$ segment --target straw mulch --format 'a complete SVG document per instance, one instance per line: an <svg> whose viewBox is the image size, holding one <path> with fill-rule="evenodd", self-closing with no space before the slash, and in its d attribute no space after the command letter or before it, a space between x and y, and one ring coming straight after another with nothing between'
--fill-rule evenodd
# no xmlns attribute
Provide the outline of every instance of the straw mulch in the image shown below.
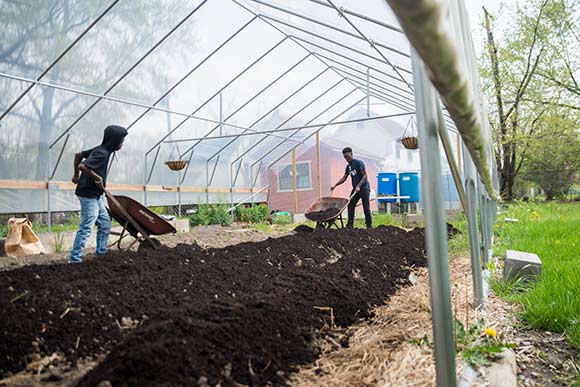
<svg viewBox="0 0 580 387"><path fill-rule="evenodd" d="M344 334L349 338L348 348L341 347L331 338L322 343L322 354L318 361L302 368L291 378L290 383L293 387L376 386L433 386L435 382L435 371L431 345L413 343L425 337L432 343L429 289L427 269L420 269L415 272L416 280L415 285L400 289L385 305L376 308L374 317L370 321L362 322L349 328ZM472 301L472 292L469 260L457 258L450 262L454 318L470 324L481 316L466 305ZM462 366L461 359L457 357L457 373L461 372Z"/></svg>

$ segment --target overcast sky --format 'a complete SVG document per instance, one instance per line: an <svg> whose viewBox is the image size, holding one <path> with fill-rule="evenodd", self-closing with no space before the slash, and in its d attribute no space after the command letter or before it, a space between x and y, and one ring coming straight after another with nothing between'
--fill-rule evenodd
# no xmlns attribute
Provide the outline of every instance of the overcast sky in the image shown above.
<svg viewBox="0 0 580 387"><path fill-rule="evenodd" d="M485 7L490 13L495 14L500 9L501 0L465 0L465 2L469 15L473 39L477 55L479 56L482 47L482 43L485 36L484 35L482 23L483 23L483 11L482 7ZM501 20L499 20L500 24Z"/></svg>

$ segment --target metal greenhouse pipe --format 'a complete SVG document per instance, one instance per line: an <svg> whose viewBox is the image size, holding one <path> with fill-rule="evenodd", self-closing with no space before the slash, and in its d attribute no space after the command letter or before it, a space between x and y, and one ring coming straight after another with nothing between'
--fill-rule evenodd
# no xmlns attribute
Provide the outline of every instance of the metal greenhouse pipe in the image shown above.
<svg viewBox="0 0 580 387"><path fill-rule="evenodd" d="M369 54L354 48L330 38L311 31L307 29L297 26L287 22L264 14L260 14L260 17L291 28L304 33L325 41L336 45L345 49L356 53L374 60L394 67L398 71L395 71L397 75L400 75L399 70L408 73L412 72L410 70L399 66L394 66L389 60L384 58L384 56L378 57ZM410 84L401 75L399 78L396 77L394 78L408 85Z"/></svg>
<svg viewBox="0 0 580 387"><path fill-rule="evenodd" d="M437 119L438 123L437 126L439 135L451 172L460 200L464 212L466 213L468 208L468 202L464 186L461 180L461 174L454 157L452 148L440 105L438 103L437 108Z"/></svg>
<svg viewBox="0 0 580 387"><path fill-rule="evenodd" d="M405 95L400 94L390 89L391 85L389 83L385 82L380 79L373 76L369 74L367 80L362 77L367 75L363 72L360 72L361 74L352 73L346 70L340 68L333 65L331 67L341 73L355 78L361 81L367 82L370 84L387 91L392 94L392 95L405 100L414 102L413 94ZM387 86L380 85L375 81L381 82L386 84Z"/></svg>
<svg viewBox="0 0 580 387"><path fill-rule="evenodd" d="M477 176L473 162L463 143L464 159L464 174L465 178L466 194L468 202L468 206L466 210L466 215L468 223L472 277L474 296L474 308L483 308L485 297L483 286L483 281L482 272L483 266L481 258L481 244L478 223L478 201L479 201L476 182Z"/></svg>
<svg viewBox="0 0 580 387"><path fill-rule="evenodd" d="M325 126L337 125L361 122L366 121L370 121L411 114L409 111L404 113L391 114L372 117L332 122L321 123L310 125L306 125L297 127L276 129L277 130L269 130L257 132L239 134L205 137L203 137L166 141L166 143L174 143L196 141L204 141L228 138L236 138L242 136L250 136L274 133L284 131L301 130L318 127L322 125ZM289 140L287 137L283 140ZM366 95L363 99L366 99ZM297 140L296 142L302 142Z"/></svg>
<svg viewBox="0 0 580 387"><path fill-rule="evenodd" d="M223 121L224 123L235 115L242 110L259 96L285 76L298 66L301 63L308 58L312 54L308 54L290 68L267 85L247 100L235 110L226 117ZM189 148L183 152L180 156L181 157L188 152L193 150L199 143L198 141ZM243 71L244 72L272 51L274 49L271 49L261 57L250 66ZM219 124L210 130L205 134L204 138L219 128ZM286 35L280 43L288 38ZM241 75L242 73L238 74Z"/></svg>
<svg viewBox="0 0 580 387"><path fill-rule="evenodd" d="M174 110L143 103L135 101L114 97L107 95L91 92L71 87L62 86L52 83L41 81L37 81L27 78L4 73L0 72L0 78L12 79L32 84L37 84L46 87L73 93L102 99L126 105L144 108L148 109L148 111L152 110L167 113L178 116L187 117L198 120L211 123L219 123L219 121L212 119L193 115ZM237 125L225 123L223 125L243 130L247 128ZM70 132L65 135L70 135ZM56 143L51 147L53 148Z"/></svg>
<svg viewBox="0 0 580 387"><path fill-rule="evenodd" d="M124 72L112 85L107 88L103 94L107 95L124 79L137 67L156 49L180 27L209 0L204 0L182 19L158 41L143 55ZM98 98L76 118L58 138L51 144L51 148L55 144L67 133L100 102L103 98Z"/></svg>
<svg viewBox="0 0 580 387"><path fill-rule="evenodd" d="M455 123L474 162L484 185L490 197L495 199L496 195L492 182L487 154L486 142L483 136L482 124L469 86L468 77L459 65L457 52L453 41L444 26L444 16L439 0L385 0L391 7L398 19L409 40L428 68L430 77Z"/></svg>
<svg viewBox="0 0 580 387"><path fill-rule="evenodd" d="M36 77L36 81L40 81L73 47L105 16L120 0L114 0L105 10L91 23L52 61L47 68L43 71ZM22 92L19 95L8 107L0 116L0 121L17 105L19 101L26 96L35 85L35 83L31 84Z"/></svg>
<svg viewBox="0 0 580 387"><path fill-rule="evenodd" d="M409 88L411 90L413 90L413 86L406 80L400 72L400 69L404 71L406 70L396 65L385 56L382 51L377 48L374 41L368 38L356 25L347 15L344 11L344 7L337 7L332 0L326 0L352 28L362 37L368 42L372 49L376 51L393 70L399 77Z"/></svg>
<svg viewBox="0 0 580 387"><path fill-rule="evenodd" d="M384 75L398 82L403 83L399 78L393 75L378 69L373 66L363 62L361 62L346 55L340 53L335 50L325 47L313 42L307 40L295 35L289 35L293 40L297 40L306 44L317 48L326 52L328 52L357 64L359 64L365 67L368 67L375 71ZM314 55L321 55L317 51Z"/></svg>
<svg viewBox="0 0 580 387"><path fill-rule="evenodd" d="M356 79L351 78L348 76L344 75L347 79L353 82L357 85L365 88L369 87L369 90L375 92L380 93L389 98L390 100L399 103L398 107L405 106L414 106L415 101L410 101L406 99L400 99L393 95L392 95L390 91L372 82L367 83L363 80ZM365 89L365 95L366 91Z"/></svg>
<svg viewBox="0 0 580 387"><path fill-rule="evenodd" d="M326 68L315 76L302 85L297 89L284 98L284 99L255 121L249 126L249 129L242 131L242 133L233 136L234 138L230 141L221 147L212 155L207 159L210 160L215 157L225 149L236 141L238 137L247 134L253 127L280 107L319 78L330 69ZM344 80L340 80L331 86L329 90L335 87ZM253 134L258 134L262 133L261 131L257 131Z"/></svg>
<svg viewBox="0 0 580 387"><path fill-rule="evenodd" d="M231 79L222 87L200 105L196 109L193 114L201 109L209 103L212 99L216 97L255 65L267 56L283 43L288 38L284 37L260 56L247 66L234 77ZM164 139L168 137L183 125L188 119L187 117L179 123L160 140L147 152L150 153L154 147L162 143ZM219 124L212 129L212 131L217 130L224 122L220 122ZM192 149L190 148L178 156L182 158L184 154L185 154Z"/></svg>
<svg viewBox="0 0 580 387"><path fill-rule="evenodd" d="M438 118L437 111L438 99L420 59L413 50L412 55L416 96L418 131L422 181L422 194L424 209L426 251L428 259L429 279L431 299L436 376L437 386L442 387L456 387L456 379L454 333L450 286L446 221L442 191L441 170L437 124Z"/></svg>
<svg viewBox="0 0 580 387"><path fill-rule="evenodd" d="M227 44L257 19L254 17L249 20L226 39L220 44L211 52L206 56L175 83L167 90L155 101L152 106L156 106L158 104L198 69L211 58ZM152 109L148 109L129 124L128 129L132 127L143 117ZM158 143L149 149L145 154L148 154L160 143Z"/></svg>
<svg viewBox="0 0 580 387"><path fill-rule="evenodd" d="M325 23L321 21L291 10L286 9L282 7L259 0L249 0L256 3L276 10L290 15L295 16L308 21L315 24L325 27L360 40L366 40L361 36L351 32L342 29L331 24ZM410 54L399 50L381 42L375 41L374 43L378 46L407 58L410 58Z"/></svg>
<svg viewBox="0 0 580 387"><path fill-rule="evenodd" d="M355 88L327 107L304 125L309 125L328 111L343 101L347 98L354 93L360 89ZM265 158L275 150L282 145L288 141L286 140L282 140L272 147L266 153L261 156L251 165L251 169L259 162L261 163ZM299 133L303 129L297 128L287 137L290 138L294 136ZM300 145L300 141L296 141L299 143Z"/></svg>
<svg viewBox="0 0 580 387"><path fill-rule="evenodd" d="M347 9L342 9L345 14L351 15L363 20L370 22L379 26L396 32L403 33L400 27L393 25L388 24L363 14L358 13ZM309 0L309 1L326 7L331 8L331 6L320 0Z"/></svg>
<svg viewBox="0 0 580 387"><path fill-rule="evenodd" d="M289 153L291 152L299 146L303 144L309 139L316 135L316 133L323 129L327 126L335 122L335 120L342 116L360 103L365 100L366 96L361 98L344 110L338 114L333 118L326 124L321 126L315 131L300 141L301 142L285 152L275 160L269 164L268 164L266 169L268 170L275 164L279 161Z"/></svg>

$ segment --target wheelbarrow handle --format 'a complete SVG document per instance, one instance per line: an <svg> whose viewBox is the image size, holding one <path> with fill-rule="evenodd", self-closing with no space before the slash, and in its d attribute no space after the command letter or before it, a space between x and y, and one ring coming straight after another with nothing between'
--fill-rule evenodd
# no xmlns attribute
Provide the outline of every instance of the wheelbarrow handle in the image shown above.
<svg viewBox="0 0 580 387"><path fill-rule="evenodd" d="M105 195L123 215L126 219L148 242L153 248L153 249L157 250L157 246L152 241L149 237L149 235L143 228L128 212L119 202L109 191L105 189L104 192Z"/></svg>

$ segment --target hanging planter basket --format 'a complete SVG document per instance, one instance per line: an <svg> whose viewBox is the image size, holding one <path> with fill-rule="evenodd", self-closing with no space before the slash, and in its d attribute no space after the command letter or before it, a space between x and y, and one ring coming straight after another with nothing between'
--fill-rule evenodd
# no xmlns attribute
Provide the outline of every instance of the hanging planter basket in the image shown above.
<svg viewBox="0 0 580 387"><path fill-rule="evenodd" d="M174 171L178 171L183 169L186 167L187 163L187 161L183 160L173 160L171 161L167 161L166 164L170 169Z"/></svg>
<svg viewBox="0 0 580 387"><path fill-rule="evenodd" d="M171 170L175 171L179 171L185 168L188 162L184 160L180 159L176 160L172 160L171 158L174 154L175 152L178 156L180 153L179 148L177 144L175 144L169 156L169 161L164 162Z"/></svg>
<svg viewBox="0 0 580 387"><path fill-rule="evenodd" d="M400 140L404 148L411 150L418 149L418 139L416 135L414 121L413 117L411 116L408 122L402 137ZM410 130L409 136L406 133Z"/></svg>
<svg viewBox="0 0 580 387"><path fill-rule="evenodd" d="M418 140L416 136L407 136L409 137L405 137L401 138L401 142L404 147L411 150L418 149Z"/></svg>

